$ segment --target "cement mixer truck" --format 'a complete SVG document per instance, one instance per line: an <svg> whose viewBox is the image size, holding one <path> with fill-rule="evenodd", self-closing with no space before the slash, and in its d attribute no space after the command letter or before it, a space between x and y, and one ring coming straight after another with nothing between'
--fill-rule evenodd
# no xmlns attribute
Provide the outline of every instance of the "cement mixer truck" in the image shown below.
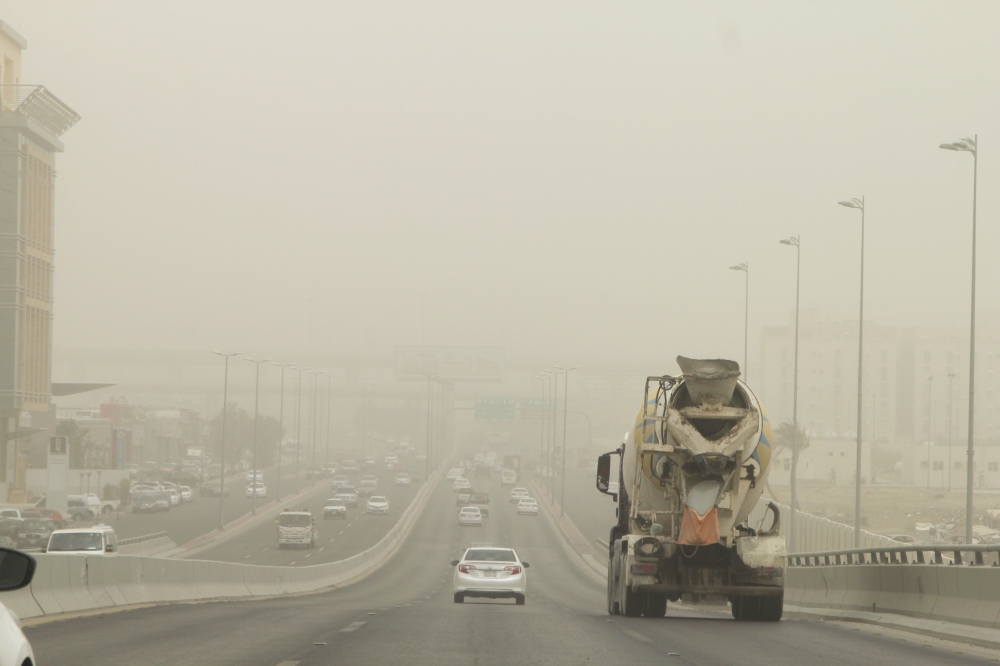
<svg viewBox="0 0 1000 666"><path fill-rule="evenodd" d="M607 607L609 615L664 617L668 601L731 604L733 617L745 621L778 621L782 616L786 555L777 506L769 502L763 517L751 525L748 520L759 501L770 469L772 432L765 411L747 385L739 380L739 364L724 360L699 360L677 357L682 375L647 377L644 404L620 448L598 457L597 489L616 500L618 521L609 537ZM611 456L619 456L617 490L613 486Z"/></svg>

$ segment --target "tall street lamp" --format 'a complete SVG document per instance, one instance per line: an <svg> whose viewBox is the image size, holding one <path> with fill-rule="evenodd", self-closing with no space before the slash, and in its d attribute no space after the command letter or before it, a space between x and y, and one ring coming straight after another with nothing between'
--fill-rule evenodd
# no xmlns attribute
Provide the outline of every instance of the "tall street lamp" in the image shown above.
<svg viewBox="0 0 1000 666"><path fill-rule="evenodd" d="M431 413L431 388L432 382L436 379L436 375L426 374L427 382L427 405L426 428L426 445L425 478L429 478L431 467L431 424L432 420Z"/></svg>
<svg viewBox="0 0 1000 666"><path fill-rule="evenodd" d="M259 384L260 364L270 362L271 359L256 360L249 358L244 359L255 364L255 406L253 436L253 452L252 456L253 474L252 490L251 494L252 504L252 514L256 513L257 477L257 454L258 432L259 396Z"/></svg>
<svg viewBox="0 0 1000 666"><path fill-rule="evenodd" d="M797 415L798 381L799 322L801 249L800 236L793 236L778 242L782 244L795 247L797 255L796 270L796 296L795 319L793 383L793 417L792 448L792 463L790 473L790 486L791 494L790 505L789 546L790 553L795 551L797 497L797 468L799 453Z"/></svg>
<svg viewBox="0 0 1000 666"><path fill-rule="evenodd" d="M548 403L548 388L547 383L549 376L543 372L535 376L541 380L542 388L542 402L541 409L544 410L545 418L540 419L540 431L539 470L543 475L542 481L544 485L545 450L546 436L548 431L547 427Z"/></svg>
<svg viewBox="0 0 1000 666"><path fill-rule="evenodd" d="M745 319L744 342L744 358L743 371L744 381L748 383L748 307L749 279L748 262L744 262L730 267L730 270L745 272Z"/></svg>
<svg viewBox="0 0 1000 666"><path fill-rule="evenodd" d="M226 353L217 351L210 352L225 358L224 393L223 415L222 432L220 488L219 523L219 530L224 529L225 474L226 425L227 424L228 398L228 361L230 357L237 356L243 353L241 352Z"/></svg>
<svg viewBox="0 0 1000 666"><path fill-rule="evenodd" d="M948 461L947 488L951 490L952 462L953 428L953 400L954 396L953 387L953 381L956 374L953 372L948 374L949 384L949 404L948 431Z"/></svg>
<svg viewBox="0 0 1000 666"><path fill-rule="evenodd" d="M561 465L560 505L560 516L565 515L564 508L565 486L565 478L567 451L567 426L568 404L568 382L569 372L578 368L581 366L576 366L569 368L562 368L556 365L556 368L566 375L564 381L564 404L563 439Z"/></svg>
<svg viewBox="0 0 1000 666"><path fill-rule="evenodd" d="M332 372L326 373L327 379L327 395L326 426L325 454L324 459L324 469L329 469L330 441L330 425L332 405L332 383L333 375Z"/></svg>
<svg viewBox="0 0 1000 666"><path fill-rule="evenodd" d="M928 387L928 409L927 414L928 418L927 437L926 451L927 457L927 489L930 489L931 467L932 467L931 458L931 442L933 434L933 412L932 389L933 376L927 377Z"/></svg>
<svg viewBox="0 0 1000 666"><path fill-rule="evenodd" d="M295 365L294 363L286 364L273 363L273 365L281 368L281 386L279 416L279 432L278 455L278 461L276 495L279 502L281 498L281 486L283 447L284 425L284 389L285 385L284 374L286 368L291 368Z"/></svg>
<svg viewBox="0 0 1000 666"><path fill-rule="evenodd" d="M973 508L973 474L974 452L974 397L975 377L976 293L976 222L977 200L978 144L978 135L971 138L965 138L950 144L941 144L939 148L955 151L968 152L972 154L974 162L973 187L972 228L971 295L969 381L968 435L967 453L966 528L966 543L972 544Z"/></svg>
<svg viewBox="0 0 1000 666"><path fill-rule="evenodd" d="M301 395L302 373L311 369L310 368L291 368L298 372L296 407L296 424L295 431L296 435L295 460L295 491L297 492L299 488L299 474L301 446Z"/></svg>
<svg viewBox="0 0 1000 666"><path fill-rule="evenodd" d="M543 474L546 475L544 481L548 488L550 500L554 500L554 450L556 435L558 373L550 370L546 370L542 373L549 375L552 380L551 397L552 395L552 408L548 415L552 425L551 430L548 427L548 421L546 424L548 444L547 456L547 460L543 461Z"/></svg>
<svg viewBox="0 0 1000 666"><path fill-rule="evenodd" d="M863 305L864 283L864 232L865 204L864 197L838 202L843 206L860 210L861 216L860 284L859 309L859 338L858 371L857 418L856 439L857 443L855 485L855 531L854 548L861 548L861 481L862 413L863 409L862 398L863 377L862 373L863 355Z"/></svg>

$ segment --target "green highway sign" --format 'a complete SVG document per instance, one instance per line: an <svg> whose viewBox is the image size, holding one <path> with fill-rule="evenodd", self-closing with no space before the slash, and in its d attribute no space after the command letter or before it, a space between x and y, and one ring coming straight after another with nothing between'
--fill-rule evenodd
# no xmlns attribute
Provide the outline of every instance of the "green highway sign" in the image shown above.
<svg viewBox="0 0 1000 666"><path fill-rule="evenodd" d="M550 400L546 399L521 399L520 403L521 417L522 420L545 420L552 410L552 404Z"/></svg>
<svg viewBox="0 0 1000 666"><path fill-rule="evenodd" d="M516 399L510 398L476 398L474 412L475 419L482 420L510 420L515 418L516 408Z"/></svg>

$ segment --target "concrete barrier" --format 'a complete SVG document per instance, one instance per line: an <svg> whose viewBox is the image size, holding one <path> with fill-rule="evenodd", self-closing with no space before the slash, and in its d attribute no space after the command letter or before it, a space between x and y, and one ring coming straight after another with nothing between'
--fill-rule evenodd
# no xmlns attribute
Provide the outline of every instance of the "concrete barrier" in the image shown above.
<svg viewBox="0 0 1000 666"><path fill-rule="evenodd" d="M447 469L446 464L426 482L396 523L378 543L363 552L341 561L305 567L280 567L198 560L161 558L120 553L116 555L39 554L35 578L29 587L0 597L22 619L71 612L139 604L214 599L273 596L314 591L354 581L379 566L395 553L421 513L434 488Z"/></svg>

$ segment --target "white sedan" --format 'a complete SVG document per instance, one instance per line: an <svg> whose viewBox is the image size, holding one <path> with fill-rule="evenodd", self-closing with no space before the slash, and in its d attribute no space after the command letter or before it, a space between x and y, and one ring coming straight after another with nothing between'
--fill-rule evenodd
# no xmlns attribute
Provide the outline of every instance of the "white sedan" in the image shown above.
<svg viewBox="0 0 1000 666"><path fill-rule="evenodd" d="M476 526L481 527L483 524L483 520L481 512L478 507L463 507L459 513L459 526Z"/></svg>
<svg viewBox="0 0 1000 666"><path fill-rule="evenodd" d="M505 598L514 598L517 605L525 605L526 583L526 570L529 566L527 562L521 561L513 549L493 547L471 547L465 551L461 559L451 562L456 569L453 579L455 603L463 603L466 597Z"/></svg>
<svg viewBox="0 0 1000 666"><path fill-rule="evenodd" d="M447 475L447 480L454 480L463 477L465 472L464 468L460 467L450 469Z"/></svg>
<svg viewBox="0 0 1000 666"><path fill-rule="evenodd" d="M250 498L255 497L267 497L267 487L262 483L256 483L254 484L248 484L246 491L246 497Z"/></svg>
<svg viewBox="0 0 1000 666"><path fill-rule="evenodd" d="M263 472L258 471L256 472L251 472L246 475L246 480L248 483L257 482L263 482Z"/></svg>
<svg viewBox="0 0 1000 666"><path fill-rule="evenodd" d="M372 496L367 503L366 509L367 513L374 513L389 514L389 503L386 497L382 496Z"/></svg>
<svg viewBox="0 0 1000 666"><path fill-rule="evenodd" d="M521 499L528 498L529 494L528 489L520 487L516 487L511 490L510 497L510 503L519 503Z"/></svg>
<svg viewBox="0 0 1000 666"><path fill-rule="evenodd" d="M0 665L5 666L9 665L36 664L31 646L22 632L18 618L0 601ZM33 558L23 553L0 547L0 591L10 591L22 588L29 584L35 571Z"/></svg>
<svg viewBox="0 0 1000 666"><path fill-rule="evenodd" d="M191 488L188 486L180 486L180 496L182 502L191 502L193 499L193 494Z"/></svg>
<svg viewBox="0 0 1000 666"><path fill-rule="evenodd" d="M518 515L538 515L539 507L537 501L533 498L523 498L518 502L517 509Z"/></svg>
<svg viewBox="0 0 1000 666"><path fill-rule="evenodd" d="M471 483L468 479L460 477L460 478L455 479L453 486L453 492L459 492L463 490L467 490L471 488Z"/></svg>
<svg viewBox="0 0 1000 666"><path fill-rule="evenodd" d="M400 473L395 476L394 481L394 485L400 486L403 485L411 485L411 479L409 474L404 473Z"/></svg>

